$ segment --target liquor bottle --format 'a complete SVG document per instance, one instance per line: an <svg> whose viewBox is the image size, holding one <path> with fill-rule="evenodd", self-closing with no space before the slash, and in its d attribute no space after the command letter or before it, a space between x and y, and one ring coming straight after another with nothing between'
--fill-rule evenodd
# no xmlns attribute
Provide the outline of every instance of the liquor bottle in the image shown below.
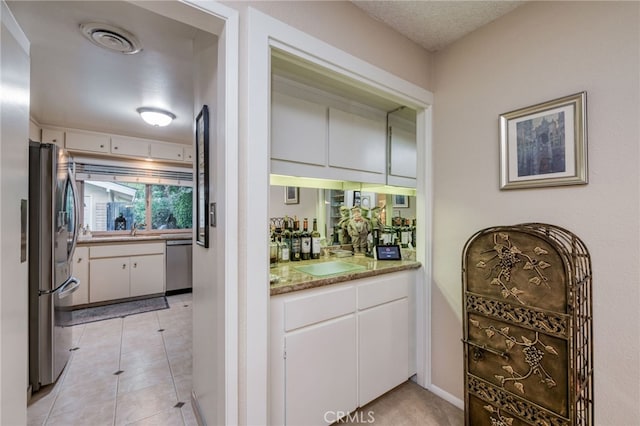
<svg viewBox="0 0 640 426"><path fill-rule="evenodd" d="M410 228L408 225L408 219L407 219L400 228L400 241L401 245L403 248L407 248L409 246L411 234Z"/></svg>
<svg viewBox="0 0 640 426"><path fill-rule="evenodd" d="M416 242L416 219L413 219L411 228L412 244L413 248L415 249L417 245Z"/></svg>
<svg viewBox="0 0 640 426"><path fill-rule="evenodd" d="M304 217L303 224L303 230L301 236L301 260L309 260L311 256L311 236L308 230L308 219Z"/></svg>
<svg viewBox="0 0 640 426"><path fill-rule="evenodd" d="M301 261L301 235L299 231L299 222L296 217L294 220L294 229L292 233L291 240L291 261Z"/></svg>
<svg viewBox="0 0 640 426"><path fill-rule="evenodd" d="M311 235L311 255L312 259L319 259L321 250L320 244L321 236L317 229L317 220L315 217L313 220L313 227Z"/></svg>
<svg viewBox="0 0 640 426"><path fill-rule="evenodd" d="M278 256L278 245L276 241L275 240L275 232L272 232L269 246L270 260L270 267L272 268L277 266Z"/></svg>
<svg viewBox="0 0 640 426"><path fill-rule="evenodd" d="M290 226L288 217L285 216L283 223L283 228L279 243L279 262L289 262L291 255L291 234L289 228Z"/></svg>

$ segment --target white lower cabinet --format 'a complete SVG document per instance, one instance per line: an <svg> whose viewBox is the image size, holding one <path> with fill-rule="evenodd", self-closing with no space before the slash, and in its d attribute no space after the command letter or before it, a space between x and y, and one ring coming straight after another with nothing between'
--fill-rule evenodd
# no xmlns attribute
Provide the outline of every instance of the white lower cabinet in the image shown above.
<svg viewBox="0 0 640 426"><path fill-rule="evenodd" d="M356 320L355 313L335 320L327 321L289 334L285 337L286 365L286 402L286 425L314 425L331 424L337 420L337 413L346 413L355 410L357 406L357 379Z"/></svg>
<svg viewBox="0 0 640 426"><path fill-rule="evenodd" d="M387 392L411 377L409 349L413 347L412 319L413 288L415 284L416 271L402 271L369 278L365 278L325 287L299 291L271 297L270 337L271 345L270 389L271 395L270 425L318 425L334 423L341 417Z"/></svg>
<svg viewBox="0 0 640 426"><path fill-rule="evenodd" d="M90 269L89 278L90 286L89 299L90 303L106 301L139 296L164 293L165 289L165 243L148 243L90 246Z"/></svg>
<svg viewBox="0 0 640 426"><path fill-rule="evenodd" d="M358 343L359 347L358 368L358 405L363 406L389 390L404 382L410 376L408 362L409 338L408 307L408 299L405 298L384 304L358 313Z"/></svg>
<svg viewBox="0 0 640 426"><path fill-rule="evenodd" d="M61 299L62 306L69 306L80 305L89 303L89 252L88 247L76 247L72 260L72 276L76 278L79 282L79 286L75 291L65 298Z"/></svg>
<svg viewBox="0 0 640 426"><path fill-rule="evenodd" d="M116 258L92 259L90 267L90 281L91 285L90 292L90 302L92 303L129 297L130 293L130 281L129 258Z"/></svg>
<svg viewBox="0 0 640 426"><path fill-rule="evenodd" d="M165 260L163 255L154 255L138 256L130 258L130 295L131 297L164 292L164 278Z"/></svg>

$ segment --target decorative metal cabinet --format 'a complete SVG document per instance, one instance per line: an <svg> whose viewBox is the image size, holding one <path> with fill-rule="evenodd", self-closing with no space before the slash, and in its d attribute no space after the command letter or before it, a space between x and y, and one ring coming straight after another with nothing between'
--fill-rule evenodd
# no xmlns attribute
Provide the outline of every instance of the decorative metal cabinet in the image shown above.
<svg viewBox="0 0 640 426"><path fill-rule="evenodd" d="M577 236L559 227L545 224L523 224L514 226L488 228L478 232L469 239L463 251L463 313L465 353L465 407L466 425L518 426L523 425L593 425L593 373L591 279L590 256L585 246Z"/></svg>

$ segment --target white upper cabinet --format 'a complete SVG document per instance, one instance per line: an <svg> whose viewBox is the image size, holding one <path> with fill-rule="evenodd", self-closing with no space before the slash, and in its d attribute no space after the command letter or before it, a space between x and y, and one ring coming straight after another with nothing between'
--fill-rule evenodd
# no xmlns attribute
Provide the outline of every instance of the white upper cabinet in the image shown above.
<svg viewBox="0 0 640 426"><path fill-rule="evenodd" d="M327 165L327 107L280 93L274 92L272 98L271 118L272 122L271 133L271 158L281 160L323 166Z"/></svg>
<svg viewBox="0 0 640 426"><path fill-rule="evenodd" d="M67 131L65 137L65 147L69 150L89 152L100 153L110 153L110 136L105 134Z"/></svg>
<svg viewBox="0 0 640 426"><path fill-rule="evenodd" d="M146 158L149 156L149 142L148 140L118 136L113 136L111 139L111 154L123 155Z"/></svg>
<svg viewBox="0 0 640 426"><path fill-rule="evenodd" d="M190 146L188 147L184 147L183 149L184 153L183 157L185 162L193 163L194 155L194 148Z"/></svg>
<svg viewBox="0 0 640 426"><path fill-rule="evenodd" d="M182 161L184 160L184 145L166 143L158 142L151 142L150 147L150 154L151 158L163 160Z"/></svg>
<svg viewBox="0 0 640 426"><path fill-rule="evenodd" d="M411 120L406 118L390 114L389 119L389 160L388 183L392 185L411 186L415 187L415 182L417 175L417 159L416 128L415 119Z"/></svg>
<svg viewBox="0 0 640 426"><path fill-rule="evenodd" d="M64 131L52 129L44 128L43 127L40 141L43 143L51 143L55 144L61 148L65 146Z"/></svg>
<svg viewBox="0 0 640 426"><path fill-rule="evenodd" d="M329 108L329 166L379 174L380 178L375 183L384 183L386 151L386 125L384 117L375 120L352 113L333 108Z"/></svg>
<svg viewBox="0 0 640 426"><path fill-rule="evenodd" d="M105 155L115 158L119 157L126 158L140 158L193 164L194 150L191 145L117 135L71 129L44 127L36 139L44 143L52 143L65 148L71 152L90 153Z"/></svg>
<svg viewBox="0 0 640 426"><path fill-rule="evenodd" d="M378 184L388 184L415 188L417 157L416 159L415 117L413 121L413 132L410 123L397 128L399 139L388 145L387 122L387 108L395 108L397 104L386 101L369 104L366 99L351 99L348 94L340 95L281 76L275 76L273 80L271 107L271 173L293 176L300 176ZM402 117L406 116L408 111L402 111Z"/></svg>

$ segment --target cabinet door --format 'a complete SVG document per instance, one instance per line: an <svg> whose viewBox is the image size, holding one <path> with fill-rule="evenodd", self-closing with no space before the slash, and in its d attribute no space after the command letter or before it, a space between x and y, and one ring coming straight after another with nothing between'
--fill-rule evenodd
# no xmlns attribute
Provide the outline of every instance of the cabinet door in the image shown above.
<svg viewBox="0 0 640 426"><path fill-rule="evenodd" d="M182 150L184 150L184 156L183 154L184 161L188 162L189 163L193 163L194 153L194 148L192 147L186 147Z"/></svg>
<svg viewBox="0 0 640 426"><path fill-rule="evenodd" d="M65 147L70 150L83 151L102 153L110 153L110 136L102 134L98 134L77 132L66 132L65 143Z"/></svg>
<svg viewBox="0 0 640 426"><path fill-rule="evenodd" d="M130 293L131 297L159 293L164 293L165 289L164 274L165 276L165 268L164 255L155 254L157 255L134 256L130 258L130 276L131 280Z"/></svg>
<svg viewBox="0 0 640 426"><path fill-rule="evenodd" d="M114 257L116 258L91 259L89 279L91 285L89 299L90 303L111 300L129 297L130 293L129 257Z"/></svg>
<svg viewBox="0 0 640 426"><path fill-rule="evenodd" d="M416 137L415 132L411 132L399 127L391 127L390 150L390 175L411 178L415 179L417 175L416 173L417 165Z"/></svg>
<svg viewBox="0 0 640 426"><path fill-rule="evenodd" d="M359 406L362 406L407 380L409 376L408 354L409 344L409 323L408 298L397 300L359 312L358 323L358 330L359 352L358 374Z"/></svg>
<svg viewBox="0 0 640 426"><path fill-rule="evenodd" d="M272 94L271 129L271 158L307 164L311 164L323 166L327 165L327 108L321 105L275 92Z"/></svg>
<svg viewBox="0 0 640 426"><path fill-rule="evenodd" d="M357 379L356 316L352 314L332 321L328 321L287 334L285 338L285 348L286 354L285 367L286 373L285 412L287 425L311 425L330 424L336 421L335 411L341 411L346 413L354 410L357 406Z"/></svg>
<svg viewBox="0 0 640 426"><path fill-rule="evenodd" d="M43 128L42 131L41 142L46 143L53 143L62 148L64 147L65 140L64 139L64 131Z"/></svg>
<svg viewBox="0 0 640 426"><path fill-rule="evenodd" d="M171 160L176 161L183 161L183 150L184 146L177 144L162 143L156 142L152 142L150 145L150 156L155 159Z"/></svg>
<svg viewBox="0 0 640 426"><path fill-rule="evenodd" d="M72 275L79 280L80 285L76 291L70 297L72 305L76 305L89 303L89 251L88 247L76 247L72 262Z"/></svg>
<svg viewBox="0 0 640 426"><path fill-rule="evenodd" d="M111 153L114 154L132 156L147 158L149 155L149 140L130 138L115 136L111 140Z"/></svg>
<svg viewBox="0 0 640 426"><path fill-rule="evenodd" d="M375 120L332 108L329 109L329 166L380 174L384 176L386 172L386 124L385 119Z"/></svg>

